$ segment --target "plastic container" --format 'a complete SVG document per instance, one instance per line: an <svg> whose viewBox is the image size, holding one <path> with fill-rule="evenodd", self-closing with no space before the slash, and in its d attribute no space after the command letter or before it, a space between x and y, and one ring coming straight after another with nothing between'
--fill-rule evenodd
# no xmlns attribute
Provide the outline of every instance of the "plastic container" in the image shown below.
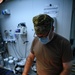
<svg viewBox="0 0 75 75"><path fill-rule="evenodd" d="M19 60L17 59L19 58L15 58L13 59L14 61L15 66L16 66Z"/></svg>
<svg viewBox="0 0 75 75"><path fill-rule="evenodd" d="M11 56L10 55L9 60L12 60L14 58Z"/></svg>
<svg viewBox="0 0 75 75"><path fill-rule="evenodd" d="M4 61L0 53L0 65L3 66L4 66Z"/></svg>
<svg viewBox="0 0 75 75"><path fill-rule="evenodd" d="M5 58L4 61L4 67L8 68L8 58Z"/></svg>
<svg viewBox="0 0 75 75"><path fill-rule="evenodd" d="M10 60L8 61L9 65L11 71L12 70L13 72L14 68L14 60Z"/></svg>

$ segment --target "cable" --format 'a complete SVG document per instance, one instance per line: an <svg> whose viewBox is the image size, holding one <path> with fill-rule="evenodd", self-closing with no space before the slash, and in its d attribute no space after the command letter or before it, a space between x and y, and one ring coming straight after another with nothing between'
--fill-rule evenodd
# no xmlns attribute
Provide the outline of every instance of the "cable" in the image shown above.
<svg viewBox="0 0 75 75"><path fill-rule="evenodd" d="M22 58L22 57L18 51L17 52L16 45L13 44L16 52L18 55L18 56Z"/></svg>

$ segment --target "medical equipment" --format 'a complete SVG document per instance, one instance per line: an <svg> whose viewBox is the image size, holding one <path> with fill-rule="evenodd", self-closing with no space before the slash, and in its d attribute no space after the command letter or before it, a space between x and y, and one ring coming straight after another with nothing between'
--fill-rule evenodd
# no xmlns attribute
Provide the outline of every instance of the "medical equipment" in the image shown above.
<svg viewBox="0 0 75 75"><path fill-rule="evenodd" d="M25 24L26 23L19 23L15 32L15 34L19 34L26 35L27 33L27 28Z"/></svg>

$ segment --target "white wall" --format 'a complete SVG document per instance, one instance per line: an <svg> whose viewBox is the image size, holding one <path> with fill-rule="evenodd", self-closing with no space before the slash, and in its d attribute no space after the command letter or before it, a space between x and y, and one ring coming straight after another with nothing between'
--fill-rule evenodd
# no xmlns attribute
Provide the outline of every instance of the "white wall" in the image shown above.
<svg viewBox="0 0 75 75"><path fill-rule="evenodd" d="M12 0L14 1L10 1L1 6L0 7L1 10L5 9L9 9L11 13L12 14L8 17L3 16L1 23L1 27L3 36L4 38L4 30L12 30L14 34L15 29L16 29L18 24L21 22L25 22L27 27L27 40L30 42L28 42L26 47L26 44L23 44L23 41L19 35L19 38L12 48L13 43L12 45L12 43L8 43L8 47L10 54L11 55L19 57L25 57L25 49L27 46L27 56L28 54L29 53L31 44L34 37L33 38L34 34L34 30L32 20L33 16L37 15L38 14L44 13L44 8L48 6L50 4L59 6L58 7L58 13L56 14L57 24L57 33L63 36L68 39L70 39L70 32L71 22L72 6L72 0ZM14 51L15 50L16 51L18 51L19 55L17 53L16 55ZM16 46L16 50L15 49ZM12 49L14 48L14 50Z"/></svg>

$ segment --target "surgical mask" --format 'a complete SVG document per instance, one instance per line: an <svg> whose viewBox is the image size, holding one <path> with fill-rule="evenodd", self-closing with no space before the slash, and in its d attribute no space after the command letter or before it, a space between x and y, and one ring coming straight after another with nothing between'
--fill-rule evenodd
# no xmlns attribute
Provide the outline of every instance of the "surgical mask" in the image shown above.
<svg viewBox="0 0 75 75"><path fill-rule="evenodd" d="M42 44L46 44L50 41L48 37L41 37L43 38L39 38L39 39Z"/></svg>

